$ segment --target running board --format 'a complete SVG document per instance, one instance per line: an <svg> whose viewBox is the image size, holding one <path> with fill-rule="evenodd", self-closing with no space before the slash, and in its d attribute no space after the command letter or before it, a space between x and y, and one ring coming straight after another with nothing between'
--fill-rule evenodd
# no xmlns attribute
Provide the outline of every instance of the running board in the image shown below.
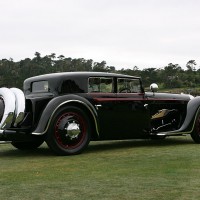
<svg viewBox="0 0 200 200"><path fill-rule="evenodd" d="M178 133L179 132L174 133L176 132L172 133L159 133L154 135L159 136L179 136L184 135L182 136L186 135L184 136L188 135L180 132Z"/></svg>

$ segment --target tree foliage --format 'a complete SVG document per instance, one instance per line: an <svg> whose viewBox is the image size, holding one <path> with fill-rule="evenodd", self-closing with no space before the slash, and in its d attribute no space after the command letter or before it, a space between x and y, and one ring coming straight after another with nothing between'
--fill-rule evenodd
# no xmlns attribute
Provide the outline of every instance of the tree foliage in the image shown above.
<svg viewBox="0 0 200 200"><path fill-rule="evenodd" d="M37 51L32 59L28 58L17 62L14 62L12 58L8 59L4 59L0 60L0 87L17 87L22 89L23 85L23 81L27 78L38 75L43 74L59 72L84 71L110 72L119 73L142 77L143 81L145 87L149 86L151 83L155 82L163 88L194 88L199 86L200 82L200 69L196 68L197 64L195 60L189 60L186 64L186 70L183 69L177 64L170 63L162 68L147 68L140 70L136 65L131 69L129 68L117 70L114 66L107 66L106 61L96 62L90 59L78 58L74 59L63 55L56 56L55 52L49 55L43 56L38 52Z"/></svg>

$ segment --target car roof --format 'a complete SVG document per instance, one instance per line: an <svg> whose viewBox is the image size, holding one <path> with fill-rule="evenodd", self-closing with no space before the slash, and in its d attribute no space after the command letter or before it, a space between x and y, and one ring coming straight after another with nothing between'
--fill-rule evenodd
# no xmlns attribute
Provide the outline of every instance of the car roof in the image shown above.
<svg viewBox="0 0 200 200"><path fill-rule="evenodd" d="M70 77L70 78L74 77L80 78L97 77L102 77L100 76L109 77L113 77L130 78L141 78L139 77L126 75L114 73L100 72L61 72L59 73L54 73L41 75L32 77L25 80L27 82L37 81L44 80L53 79L60 78L58 79L66 78Z"/></svg>

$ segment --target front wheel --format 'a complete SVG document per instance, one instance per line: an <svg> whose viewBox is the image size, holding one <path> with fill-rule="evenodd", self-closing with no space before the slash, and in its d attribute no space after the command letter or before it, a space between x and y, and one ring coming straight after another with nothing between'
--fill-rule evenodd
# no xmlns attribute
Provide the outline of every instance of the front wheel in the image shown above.
<svg viewBox="0 0 200 200"><path fill-rule="evenodd" d="M91 132L91 128L89 119L85 112L81 109L77 107L71 106L65 106L67 107L60 108L55 114L51 122L46 138L46 142L50 149L51 149L58 155L72 155L81 153L87 146L90 140Z"/></svg>
<svg viewBox="0 0 200 200"><path fill-rule="evenodd" d="M194 126L194 128L191 134L191 136L194 142L196 143L200 143L200 111L197 115L196 120Z"/></svg>

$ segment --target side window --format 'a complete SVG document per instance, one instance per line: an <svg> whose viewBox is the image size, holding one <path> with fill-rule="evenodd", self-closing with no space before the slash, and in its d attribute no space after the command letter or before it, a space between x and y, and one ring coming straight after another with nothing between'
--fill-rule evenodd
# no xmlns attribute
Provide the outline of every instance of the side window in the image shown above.
<svg viewBox="0 0 200 200"><path fill-rule="evenodd" d="M49 90L48 81L36 81L38 82L33 82L32 85L32 92L48 92Z"/></svg>
<svg viewBox="0 0 200 200"><path fill-rule="evenodd" d="M109 93L113 92L112 87L113 87L113 83L112 78L101 78L100 81L101 79L100 87L100 91L103 93Z"/></svg>
<svg viewBox="0 0 200 200"><path fill-rule="evenodd" d="M141 87L139 79L131 79L119 78L117 82L117 85L118 93L140 93L141 91Z"/></svg>
<svg viewBox="0 0 200 200"><path fill-rule="evenodd" d="M111 93L113 90L113 80L112 78L96 77L91 77L93 78L89 78L88 85L88 92L92 92L105 93Z"/></svg>

